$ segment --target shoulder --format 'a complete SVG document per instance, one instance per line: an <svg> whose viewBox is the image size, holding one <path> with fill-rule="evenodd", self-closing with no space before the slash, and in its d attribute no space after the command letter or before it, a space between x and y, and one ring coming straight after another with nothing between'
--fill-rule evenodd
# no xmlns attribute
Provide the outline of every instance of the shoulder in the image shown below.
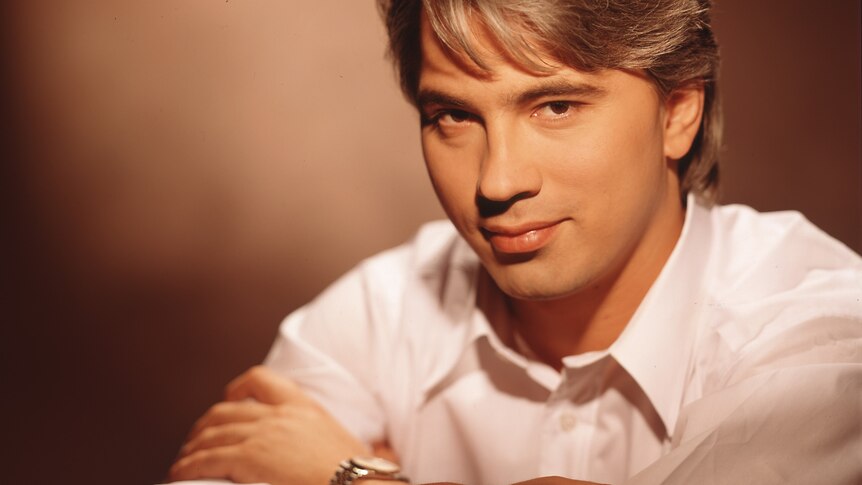
<svg viewBox="0 0 862 485"><path fill-rule="evenodd" d="M804 313L813 312L847 316L858 318L862 315L862 305L859 300L862 289L862 258L844 245L815 226L799 213L794 211L760 213L746 206L734 205L713 208L710 213L712 238L709 259L710 266L708 287L714 304L740 309L797 307L804 303L807 309L799 308Z"/></svg>
<svg viewBox="0 0 862 485"><path fill-rule="evenodd" d="M781 470L799 478L812 470L827 471L837 478L857 473L859 465L840 451L859 445L859 435L846 432L848 423L858 419L858 397L862 383L862 263L860 257L795 212L763 214L742 206L715 207L700 214L709 242L699 249L705 269L701 281L706 299L694 315L698 330L688 388L673 435L672 460L663 459L642 477L648 482L677 483L669 477L708 477L717 462L732 467L743 457L753 458L752 463L765 464L761 469L739 468L740 478L769 481L775 477L763 471ZM670 475L657 479L669 463ZM829 483L846 483L839 478Z"/></svg>
<svg viewBox="0 0 862 485"><path fill-rule="evenodd" d="M763 284L773 280L785 280L785 286L796 281L786 281L787 276L801 277L812 270L837 270L854 269L858 271L862 265L862 259L850 249L818 228L797 211L762 213L743 205L714 206L709 213L712 230L712 256L718 259L721 265L720 276L733 279L736 284Z"/></svg>
<svg viewBox="0 0 862 485"><path fill-rule="evenodd" d="M471 260L472 253L449 221L435 221L423 225L409 242L382 252L364 260L328 287L313 300L287 317L281 325L278 342L291 342L310 351L321 352L339 360L357 357L361 354L391 354L391 349L413 339L426 340L433 329L446 330L445 325L427 325L425 320L432 320L437 323L449 315L441 309L448 304L466 304L469 295L459 291L453 298L458 301L446 301L447 295L453 295L446 288L458 284L472 285L472 281L461 268Z"/></svg>
<svg viewBox="0 0 862 485"><path fill-rule="evenodd" d="M355 271L360 273L363 277L381 281L375 281L381 283L388 282L388 286L395 288L403 287L406 280L410 275L439 273L445 271L452 261L453 250L459 243L460 237L451 222L447 220L439 220L426 223L422 225L411 240L397 247L379 253L361 262ZM400 277L394 281L387 281L394 277Z"/></svg>
<svg viewBox="0 0 862 485"><path fill-rule="evenodd" d="M303 309L307 320L315 320L315 326L322 329L331 326L331 331L343 333L351 327L359 331L367 325L393 325L401 313L406 293L414 290L416 280L422 278L432 278L446 273L452 264L453 248L459 245L460 237L449 221L434 221L422 225L411 240L401 245L381 252L362 261L358 265L334 282Z"/></svg>
<svg viewBox="0 0 862 485"><path fill-rule="evenodd" d="M385 407L401 401L390 397L410 382L408 369L412 362L399 357L399 340L403 340L403 322L404 305L419 299L409 293L423 272L433 275L447 271L452 262L452 247L457 246L460 239L451 224L443 222L425 224L410 242L382 252L363 261L327 288L311 302L290 314L282 323L275 341L266 359L266 364L280 374L293 380L355 434L367 442L380 439L385 431Z"/></svg>
<svg viewBox="0 0 862 485"><path fill-rule="evenodd" d="M722 380L725 385L758 373L782 367L839 362L862 362L862 259L847 247L822 231L797 212L760 213L748 207L736 205L713 208L710 212L712 234L708 278L708 327L726 357Z"/></svg>

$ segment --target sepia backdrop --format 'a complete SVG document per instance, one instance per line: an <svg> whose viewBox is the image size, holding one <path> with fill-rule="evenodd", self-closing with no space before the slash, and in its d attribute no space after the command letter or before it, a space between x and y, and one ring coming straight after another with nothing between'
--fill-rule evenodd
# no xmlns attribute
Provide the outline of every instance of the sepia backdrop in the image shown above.
<svg viewBox="0 0 862 485"><path fill-rule="evenodd" d="M0 8L3 158L0 167L0 244L3 483L146 484L161 480L192 421L221 396L224 383L265 356L280 320L361 259L406 240L423 221L442 217L422 166L416 115L400 96L384 53L384 35L372 0L277 1L273 0L42 1L4 2ZM858 252L862 249L862 162L860 156L860 4L857 0L719 1L713 15L724 58L721 84L727 121L721 199L767 210L796 209Z"/></svg>

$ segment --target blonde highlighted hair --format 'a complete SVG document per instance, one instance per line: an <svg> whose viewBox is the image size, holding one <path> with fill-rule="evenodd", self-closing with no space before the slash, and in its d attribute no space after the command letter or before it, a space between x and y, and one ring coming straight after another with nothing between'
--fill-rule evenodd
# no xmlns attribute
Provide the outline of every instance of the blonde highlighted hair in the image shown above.
<svg viewBox="0 0 862 485"><path fill-rule="evenodd" d="M389 53L398 70L402 91L415 104L421 65L420 24L423 11L439 39L453 51L465 54L480 68L486 68L486 63L475 45L475 28L480 25L495 38L511 58L524 67L537 72L549 72L555 68L546 58L588 72L603 69L643 70L650 78L663 98L682 87L698 84L704 89L704 111L700 129L690 150L678 163L682 194L693 192L709 200L714 198L718 180L718 156L722 132L721 113L716 82L719 65L718 47L710 25L710 0L377 0L389 34Z"/></svg>

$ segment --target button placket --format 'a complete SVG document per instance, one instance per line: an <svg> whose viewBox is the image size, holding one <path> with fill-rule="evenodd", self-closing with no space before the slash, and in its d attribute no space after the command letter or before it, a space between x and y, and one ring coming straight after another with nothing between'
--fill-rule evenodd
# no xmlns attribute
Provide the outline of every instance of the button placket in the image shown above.
<svg viewBox="0 0 862 485"><path fill-rule="evenodd" d="M575 427L577 423L577 419L573 412L569 410L563 410L559 415L559 421L560 429L564 432L571 432Z"/></svg>

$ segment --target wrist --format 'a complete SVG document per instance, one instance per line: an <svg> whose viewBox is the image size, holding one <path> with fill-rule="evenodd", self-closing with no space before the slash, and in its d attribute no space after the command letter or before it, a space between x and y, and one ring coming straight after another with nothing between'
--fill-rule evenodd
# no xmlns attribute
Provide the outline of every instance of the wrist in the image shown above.
<svg viewBox="0 0 862 485"><path fill-rule="evenodd" d="M351 485L356 484L369 485L380 484L385 481L387 485L397 482L410 484L409 479L400 473L400 468L397 464L382 458L371 456L355 456L341 462L329 482L330 485Z"/></svg>

